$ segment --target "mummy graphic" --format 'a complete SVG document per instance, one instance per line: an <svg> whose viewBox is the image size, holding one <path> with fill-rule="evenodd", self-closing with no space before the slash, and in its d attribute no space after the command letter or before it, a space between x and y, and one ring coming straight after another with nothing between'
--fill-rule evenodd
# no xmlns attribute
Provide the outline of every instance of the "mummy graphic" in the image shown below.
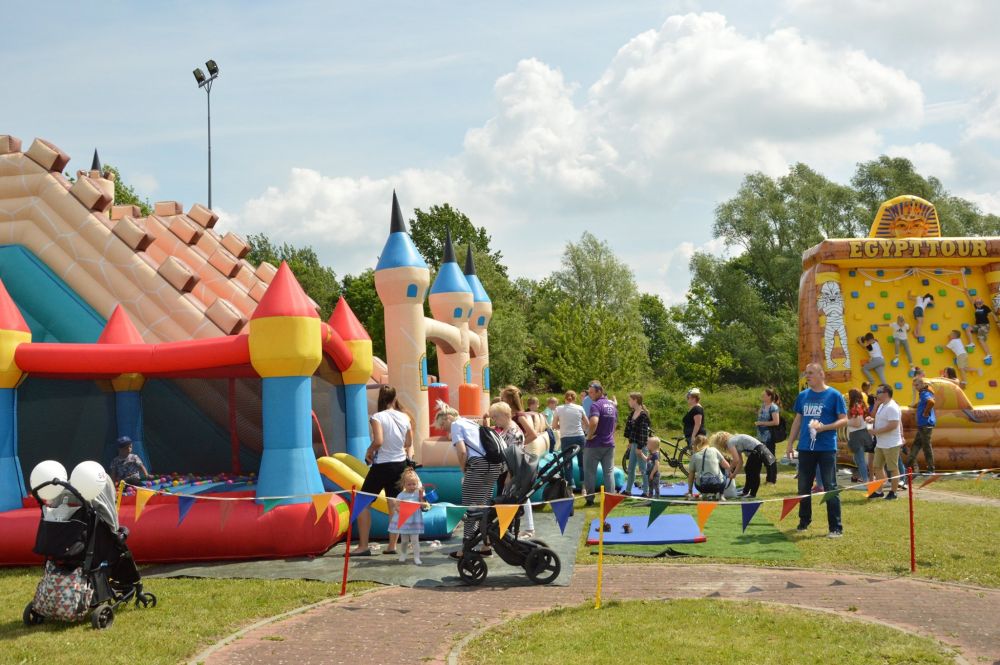
<svg viewBox="0 0 1000 665"><path fill-rule="evenodd" d="M817 307L826 317L824 332L824 345L826 364L827 369L835 369L833 354L835 337L839 337L841 346L844 352L844 367L850 369L850 354L844 317L844 303L842 294L839 284L833 280L822 283L817 300Z"/></svg>

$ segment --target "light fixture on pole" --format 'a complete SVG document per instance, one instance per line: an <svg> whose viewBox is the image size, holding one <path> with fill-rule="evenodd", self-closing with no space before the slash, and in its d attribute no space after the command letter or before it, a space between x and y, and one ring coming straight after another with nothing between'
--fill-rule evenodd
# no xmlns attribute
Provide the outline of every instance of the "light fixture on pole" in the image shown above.
<svg viewBox="0 0 1000 665"><path fill-rule="evenodd" d="M219 72L218 66L214 60L208 60L205 64L209 75L207 78L201 68L196 68L193 73L199 88L204 88L207 95L208 107L208 208L212 209L212 181L211 158L211 115L210 94L213 82L217 79Z"/></svg>

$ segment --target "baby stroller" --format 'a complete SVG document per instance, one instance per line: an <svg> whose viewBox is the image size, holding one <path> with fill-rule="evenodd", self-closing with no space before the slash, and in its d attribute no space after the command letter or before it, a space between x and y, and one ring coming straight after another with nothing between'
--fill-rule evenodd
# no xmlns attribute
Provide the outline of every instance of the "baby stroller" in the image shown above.
<svg viewBox="0 0 1000 665"><path fill-rule="evenodd" d="M119 528L114 487L109 479L96 499L87 502L69 482L53 479L32 489L32 495L40 502L42 515L33 552L45 557L44 572L33 600L24 608L23 621L28 626L37 625L48 619L79 622L89 613L93 627L98 630L110 627L114 619L114 610L133 600L136 606L155 607L158 602L154 594L144 592L139 573L125 541L128 534L127 529ZM48 485L58 485L65 491L47 504L38 497L38 490Z"/></svg>
<svg viewBox="0 0 1000 665"><path fill-rule="evenodd" d="M480 544L492 547L504 562L510 565L522 567L530 580L536 584L549 584L557 578L561 569L560 557L540 539L519 540L518 535L523 508L519 508L508 530L501 534L499 518L495 508L470 510L465 519L479 520L478 533L471 539L463 543L463 549L457 564L460 578L469 585L480 585L486 578L489 571L484 557L473 548ZM562 476L564 464L574 456L579 446L573 445L555 454L539 470L536 456L516 446L507 446L504 452L505 464L512 478L511 483L492 504L524 504L538 489L566 485Z"/></svg>

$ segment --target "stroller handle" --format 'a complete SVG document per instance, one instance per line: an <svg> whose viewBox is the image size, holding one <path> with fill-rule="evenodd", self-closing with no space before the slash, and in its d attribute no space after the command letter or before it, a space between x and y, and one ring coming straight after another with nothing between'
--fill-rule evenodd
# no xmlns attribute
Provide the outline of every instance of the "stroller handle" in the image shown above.
<svg viewBox="0 0 1000 665"><path fill-rule="evenodd" d="M76 488L71 485L68 481L63 481L55 478L49 481L46 481L33 488L30 489L30 494L42 505L48 503L42 499L38 493L39 489L49 486L58 486L63 488L72 494L84 505L90 506L90 502L83 498Z"/></svg>

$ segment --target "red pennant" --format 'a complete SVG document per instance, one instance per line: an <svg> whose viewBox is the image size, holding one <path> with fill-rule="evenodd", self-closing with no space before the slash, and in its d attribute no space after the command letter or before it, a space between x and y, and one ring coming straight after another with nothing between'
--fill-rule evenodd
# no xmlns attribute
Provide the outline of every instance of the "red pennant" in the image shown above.
<svg viewBox="0 0 1000 665"><path fill-rule="evenodd" d="M398 501L397 504L398 517L397 526L402 527L415 512L420 509L420 505L418 502L406 501Z"/></svg>
<svg viewBox="0 0 1000 665"><path fill-rule="evenodd" d="M782 503L782 511L780 516L779 521L781 521L798 505L801 500L801 497L793 497L784 499Z"/></svg>
<svg viewBox="0 0 1000 665"><path fill-rule="evenodd" d="M624 495L614 494L604 494L604 501L603 518L606 518L610 512L626 498Z"/></svg>
<svg viewBox="0 0 1000 665"><path fill-rule="evenodd" d="M941 476L937 474L932 474L916 489L921 489L934 482L938 480Z"/></svg>

